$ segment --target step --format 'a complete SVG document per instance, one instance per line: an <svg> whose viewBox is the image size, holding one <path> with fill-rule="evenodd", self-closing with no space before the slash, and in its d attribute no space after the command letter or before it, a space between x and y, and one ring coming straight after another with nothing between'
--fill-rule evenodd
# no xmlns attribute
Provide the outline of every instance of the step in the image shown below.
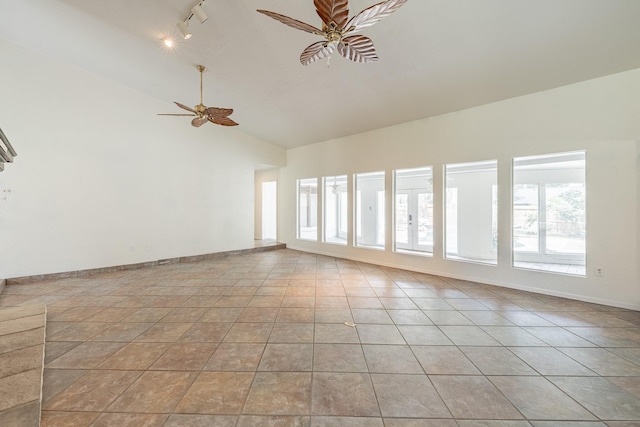
<svg viewBox="0 0 640 427"><path fill-rule="evenodd" d="M40 413L41 409L46 315L46 304L35 304L25 306L0 309L0 426L21 426L28 427L40 425Z"/></svg>

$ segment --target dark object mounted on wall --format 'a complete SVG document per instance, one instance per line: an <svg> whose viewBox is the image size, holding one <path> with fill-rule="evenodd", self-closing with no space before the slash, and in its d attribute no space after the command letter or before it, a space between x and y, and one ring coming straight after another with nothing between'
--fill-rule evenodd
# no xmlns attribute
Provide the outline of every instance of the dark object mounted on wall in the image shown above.
<svg viewBox="0 0 640 427"><path fill-rule="evenodd" d="M12 163L14 158L17 154L4 133L0 127L0 172L4 170L4 163Z"/></svg>

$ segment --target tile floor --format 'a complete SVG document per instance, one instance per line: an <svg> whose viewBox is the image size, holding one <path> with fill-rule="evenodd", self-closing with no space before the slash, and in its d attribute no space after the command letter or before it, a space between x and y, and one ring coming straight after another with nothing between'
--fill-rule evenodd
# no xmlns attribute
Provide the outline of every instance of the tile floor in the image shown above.
<svg viewBox="0 0 640 427"><path fill-rule="evenodd" d="M145 269L7 287L0 297L0 307L46 302L48 309L42 426L205 426L238 427L351 426L355 427L476 426L640 426L640 313L631 311L303 253L286 249L201 262L166 265Z"/></svg>

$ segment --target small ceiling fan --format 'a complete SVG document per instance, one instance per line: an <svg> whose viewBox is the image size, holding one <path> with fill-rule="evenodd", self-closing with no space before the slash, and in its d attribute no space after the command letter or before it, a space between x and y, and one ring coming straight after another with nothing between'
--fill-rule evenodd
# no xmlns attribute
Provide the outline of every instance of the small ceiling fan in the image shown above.
<svg viewBox="0 0 640 427"><path fill-rule="evenodd" d="M323 23L321 30L313 26L289 17L276 13L264 10L257 11L296 29L322 36L326 39L311 45L304 50L300 57L300 61L303 65L307 65L317 60L327 57L332 54L336 47L342 56L355 62L366 63L377 61L378 57L371 39L362 35L349 35L371 26L400 8L408 0L387 0L369 7L363 10L349 20L348 0L314 0L315 7Z"/></svg>
<svg viewBox="0 0 640 427"><path fill-rule="evenodd" d="M201 65L197 65L197 68L200 73L200 104L196 105L193 109L177 102L173 102L179 107L190 112L192 114L159 114L157 115L170 116L196 116L191 123L194 127L199 127L208 121L219 125L228 126L236 126L239 124L227 117L233 113L233 109L227 108L208 107L203 104L203 97L202 93L203 83L203 73L207 69Z"/></svg>

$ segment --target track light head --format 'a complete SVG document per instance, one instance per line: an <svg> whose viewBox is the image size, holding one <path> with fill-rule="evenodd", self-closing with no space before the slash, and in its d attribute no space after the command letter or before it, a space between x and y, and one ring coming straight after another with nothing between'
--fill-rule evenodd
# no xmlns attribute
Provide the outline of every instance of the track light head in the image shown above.
<svg viewBox="0 0 640 427"><path fill-rule="evenodd" d="M201 6L205 3L202 0L201 2L193 7L192 7L191 11L193 15L197 17L199 19L200 23L203 23L207 21L208 17Z"/></svg>
<svg viewBox="0 0 640 427"><path fill-rule="evenodd" d="M177 26L181 33L184 39L189 39L192 35L188 27L189 18L188 17L185 21L181 21L177 23Z"/></svg>

